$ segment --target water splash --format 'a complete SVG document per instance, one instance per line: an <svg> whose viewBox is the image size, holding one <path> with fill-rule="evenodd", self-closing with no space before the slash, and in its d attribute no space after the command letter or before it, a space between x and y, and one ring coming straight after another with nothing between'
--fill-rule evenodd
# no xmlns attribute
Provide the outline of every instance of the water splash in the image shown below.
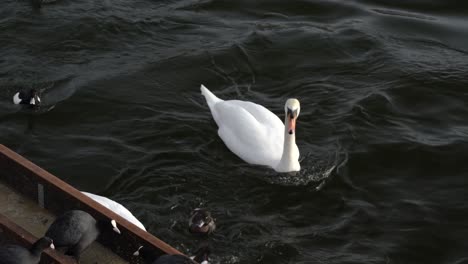
<svg viewBox="0 0 468 264"><path fill-rule="evenodd" d="M307 153L300 161L302 169L298 172L283 174L279 174L275 172L267 173L266 178L270 183L275 184L295 186L304 186L309 185L314 187L316 191L321 190L332 177L334 171L335 171L344 165L347 161L347 152L338 147L337 149L324 153L320 153L323 155L318 156L316 152L313 155L312 152Z"/></svg>

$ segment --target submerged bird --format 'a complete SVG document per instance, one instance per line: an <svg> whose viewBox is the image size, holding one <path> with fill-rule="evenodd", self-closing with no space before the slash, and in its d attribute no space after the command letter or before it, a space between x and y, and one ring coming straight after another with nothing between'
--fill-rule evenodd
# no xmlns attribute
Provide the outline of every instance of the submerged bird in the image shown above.
<svg viewBox="0 0 468 264"><path fill-rule="evenodd" d="M199 208L195 208L192 212L189 222L189 231L192 233L205 234L209 234L213 232L216 228L216 225L214 220L212 217L210 212L204 209Z"/></svg>
<svg viewBox="0 0 468 264"><path fill-rule="evenodd" d="M108 198L94 194L86 192L81 192L84 194L112 211L121 216L138 227L145 231L147 231L146 230L143 224L126 208L120 204Z"/></svg>
<svg viewBox="0 0 468 264"><path fill-rule="evenodd" d="M203 85L201 85L201 93L204 95L213 117L218 127L218 134L228 148L235 154L243 160L251 164L255 164L268 166L279 172L291 172L300 171L299 156L299 151L295 141L295 135L296 121L300 112L300 102L296 99L288 99L285 104L285 126L277 116L263 106L248 101L232 100L225 101L217 97Z"/></svg>
<svg viewBox="0 0 468 264"><path fill-rule="evenodd" d="M12 245L2 246L0 249L0 264L35 264L39 263L43 250L48 248L55 249L52 239L47 237L43 237L38 240L28 249L18 245Z"/></svg>
<svg viewBox="0 0 468 264"><path fill-rule="evenodd" d="M13 100L14 104L25 104L33 106L39 106L41 102L41 100L36 89L31 89L28 91L20 91L16 93L13 97Z"/></svg>
<svg viewBox="0 0 468 264"><path fill-rule="evenodd" d="M198 264L208 264L208 258L211 252L211 250L208 246L204 245L199 248L195 253L195 255L189 258L183 255L167 255L167 254L159 256L154 252L144 247L139 247L137 251L132 254L135 256L141 256L146 264L193 264L195 260Z"/></svg>
<svg viewBox="0 0 468 264"><path fill-rule="evenodd" d="M55 219L47 231L46 236L52 238L57 249L64 249L66 254L74 257L78 262L82 252L91 244L95 241L98 236L105 230L112 230L120 235L120 231L117 227L116 220L106 221L97 221L89 214L80 210L72 210L66 212Z"/></svg>

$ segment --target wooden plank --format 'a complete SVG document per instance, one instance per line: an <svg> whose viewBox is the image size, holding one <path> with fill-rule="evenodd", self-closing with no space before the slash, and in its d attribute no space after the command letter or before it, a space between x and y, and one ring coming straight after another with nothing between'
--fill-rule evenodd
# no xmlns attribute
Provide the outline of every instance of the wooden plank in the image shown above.
<svg viewBox="0 0 468 264"><path fill-rule="evenodd" d="M31 247L35 242L38 238L34 237L33 235L11 221L6 217L0 214L0 233L4 241L2 242L7 242L10 244L15 244L23 246L27 248ZM46 249L43 253L41 257L41 264L75 264L76 262L70 258L50 249Z"/></svg>
<svg viewBox="0 0 468 264"><path fill-rule="evenodd" d="M57 215L72 209L78 209L86 211L92 215L97 219L108 220L115 219L117 222L122 233L120 236L112 232L104 233L101 237L99 241L116 253L131 263L137 263L137 259L132 254L136 249L140 245L153 249L161 254L182 254L182 253L151 234L142 230L108 209L86 196L76 189L43 169L1 144L0 145L0 178L20 192L36 201L43 199L45 208L53 212ZM38 184L41 184L44 191L42 196L38 190Z"/></svg>

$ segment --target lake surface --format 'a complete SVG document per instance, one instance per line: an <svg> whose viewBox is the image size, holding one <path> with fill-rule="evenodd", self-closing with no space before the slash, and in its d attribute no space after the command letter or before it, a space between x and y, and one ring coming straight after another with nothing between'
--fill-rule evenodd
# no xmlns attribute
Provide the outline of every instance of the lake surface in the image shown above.
<svg viewBox="0 0 468 264"><path fill-rule="evenodd" d="M26 0L3 0L0 12L0 143L4 144L81 190L104 195L124 204L145 224L149 231L182 251L190 253L205 239L213 246L213 263L434 263L468 264L468 4L461 1L382 1L183 0L179 1L58 0L37 10ZM221 98L247 100L262 104L283 119L285 99L296 96L301 102L301 112L297 125L297 143L301 153L302 172L294 177L275 174L273 170L244 163L227 149L217 134L217 128L199 89L202 83ZM208 207L217 219L218 230L207 239L194 237L186 231L189 212L196 207ZM37 112L12 104L12 96L19 88L42 89L43 106Z"/></svg>

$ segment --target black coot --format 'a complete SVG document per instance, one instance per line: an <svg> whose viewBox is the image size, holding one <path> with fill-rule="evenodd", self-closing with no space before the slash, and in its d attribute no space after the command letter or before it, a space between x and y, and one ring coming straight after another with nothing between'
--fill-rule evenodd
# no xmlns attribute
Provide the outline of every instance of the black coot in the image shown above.
<svg viewBox="0 0 468 264"><path fill-rule="evenodd" d="M107 221L97 221L89 214L80 210L73 210L65 213L60 216L54 221L46 232L46 236L52 238L57 249L64 250L66 254L72 256L79 261L80 255L88 246L94 242L101 232L107 229L116 232L120 235L120 231L117 227L115 220Z"/></svg>
<svg viewBox="0 0 468 264"><path fill-rule="evenodd" d="M32 106L39 106L41 102L38 91L35 89L31 89L28 91L19 91L13 96L13 100L14 104L24 104Z"/></svg>
<svg viewBox="0 0 468 264"><path fill-rule="evenodd" d="M49 248L54 249L53 240L47 237L43 237L35 242L29 250L21 246L17 245L8 245L0 247L0 264L35 264L39 263L43 250Z"/></svg>

